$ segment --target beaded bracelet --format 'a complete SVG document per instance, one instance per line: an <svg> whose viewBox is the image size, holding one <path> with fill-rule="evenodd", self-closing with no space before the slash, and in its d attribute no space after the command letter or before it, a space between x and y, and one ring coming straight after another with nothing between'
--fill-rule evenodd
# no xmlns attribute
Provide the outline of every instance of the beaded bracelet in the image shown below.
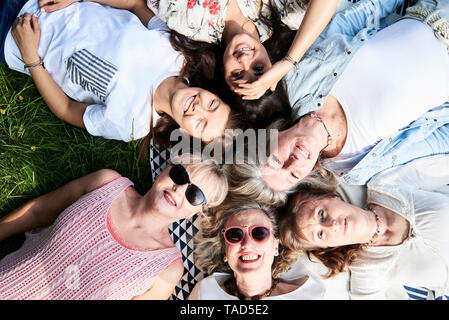
<svg viewBox="0 0 449 320"><path fill-rule="evenodd" d="M24 65L24 69L28 69L27 68L29 69L34 68L40 66L44 66L44 63L42 58L40 58L40 61L36 63L32 64Z"/></svg>
<svg viewBox="0 0 449 320"><path fill-rule="evenodd" d="M297 66L298 62L296 61L287 54L286 55L283 59L284 60L285 60L293 64L295 68Z"/></svg>

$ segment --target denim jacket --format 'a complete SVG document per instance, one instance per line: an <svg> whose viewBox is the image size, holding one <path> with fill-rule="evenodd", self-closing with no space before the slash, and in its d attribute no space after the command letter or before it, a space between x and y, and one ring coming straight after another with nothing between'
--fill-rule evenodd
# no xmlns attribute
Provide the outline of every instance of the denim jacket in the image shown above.
<svg viewBox="0 0 449 320"><path fill-rule="evenodd" d="M433 109L397 132L386 137L379 142L347 173L340 176L344 182L354 185L361 185L365 184L376 174L386 169L407 163L413 160L428 156L440 154L449 154L449 102L443 105Z"/></svg>
<svg viewBox="0 0 449 320"><path fill-rule="evenodd" d="M321 107L325 99L354 54L367 40L375 35L381 26L386 26L385 18L403 4L403 0L362 0L344 11L336 14L330 24L310 48L300 63L284 77L292 109L292 118L297 119L304 115ZM346 183L354 185L364 185L376 174L386 169L403 164L419 158L431 155L449 153L449 103L429 111L421 117L397 132L379 141L368 153L359 155L360 161L347 173L334 172ZM374 23L381 20L381 25Z"/></svg>

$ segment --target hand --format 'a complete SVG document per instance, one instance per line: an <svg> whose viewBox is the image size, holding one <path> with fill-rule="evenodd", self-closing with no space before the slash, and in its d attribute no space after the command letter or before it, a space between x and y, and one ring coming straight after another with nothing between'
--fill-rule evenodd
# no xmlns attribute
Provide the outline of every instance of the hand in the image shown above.
<svg viewBox="0 0 449 320"><path fill-rule="evenodd" d="M251 100L258 99L263 96L268 89L272 91L276 90L277 83L293 68L292 64L284 60L281 60L277 62L261 76L255 81L251 83L243 83L238 85L241 88L235 89L235 93L241 95L243 100Z"/></svg>
<svg viewBox="0 0 449 320"><path fill-rule="evenodd" d="M21 53L24 64L31 64L39 62L40 58L38 54L38 47L40 39L40 29L37 16L33 13L32 17L29 13L25 13L17 18L13 23L12 28L12 35Z"/></svg>
<svg viewBox="0 0 449 320"><path fill-rule="evenodd" d="M41 9L42 12L51 12L59 10L64 8L70 5L75 2L78 2L78 0L38 0L38 4Z"/></svg>

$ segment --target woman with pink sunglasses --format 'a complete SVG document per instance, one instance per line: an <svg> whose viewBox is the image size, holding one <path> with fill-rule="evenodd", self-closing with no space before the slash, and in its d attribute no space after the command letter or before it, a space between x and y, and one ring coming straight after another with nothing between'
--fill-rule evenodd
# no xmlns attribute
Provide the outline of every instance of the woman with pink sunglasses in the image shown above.
<svg viewBox="0 0 449 320"><path fill-rule="evenodd" d="M272 210L256 203L240 202L229 200L223 205L216 208L214 214L202 220L200 232L196 235L195 260L196 265L206 273L211 275L197 283L189 296L189 300L241 300L278 299L288 300L305 299L321 299L325 289L313 275L303 274L287 281L280 278L280 274L288 270L297 257L295 253L280 244L276 213Z"/></svg>

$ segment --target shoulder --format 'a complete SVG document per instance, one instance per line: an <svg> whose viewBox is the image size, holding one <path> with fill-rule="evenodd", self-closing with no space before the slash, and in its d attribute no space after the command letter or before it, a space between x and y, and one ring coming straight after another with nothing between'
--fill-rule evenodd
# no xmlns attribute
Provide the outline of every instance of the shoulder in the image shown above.
<svg viewBox="0 0 449 320"><path fill-rule="evenodd" d="M226 297L227 298L231 297L226 291L224 287L224 283L226 279L230 278L231 276L230 274L220 273L214 273L198 281L195 286L191 292L188 299L191 300L205 300L214 299Z"/></svg>
<svg viewBox="0 0 449 320"><path fill-rule="evenodd" d="M184 272L184 265L181 258L176 260L172 263L163 271L162 271L158 277L160 279L166 282L173 284L177 284L181 278Z"/></svg>
<svg viewBox="0 0 449 320"><path fill-rule="evenodd" d="M117 171L110 169L100 169L84 177L86 184L85 182L86 193L90 192L116 179L122 176Z"/></svg>

